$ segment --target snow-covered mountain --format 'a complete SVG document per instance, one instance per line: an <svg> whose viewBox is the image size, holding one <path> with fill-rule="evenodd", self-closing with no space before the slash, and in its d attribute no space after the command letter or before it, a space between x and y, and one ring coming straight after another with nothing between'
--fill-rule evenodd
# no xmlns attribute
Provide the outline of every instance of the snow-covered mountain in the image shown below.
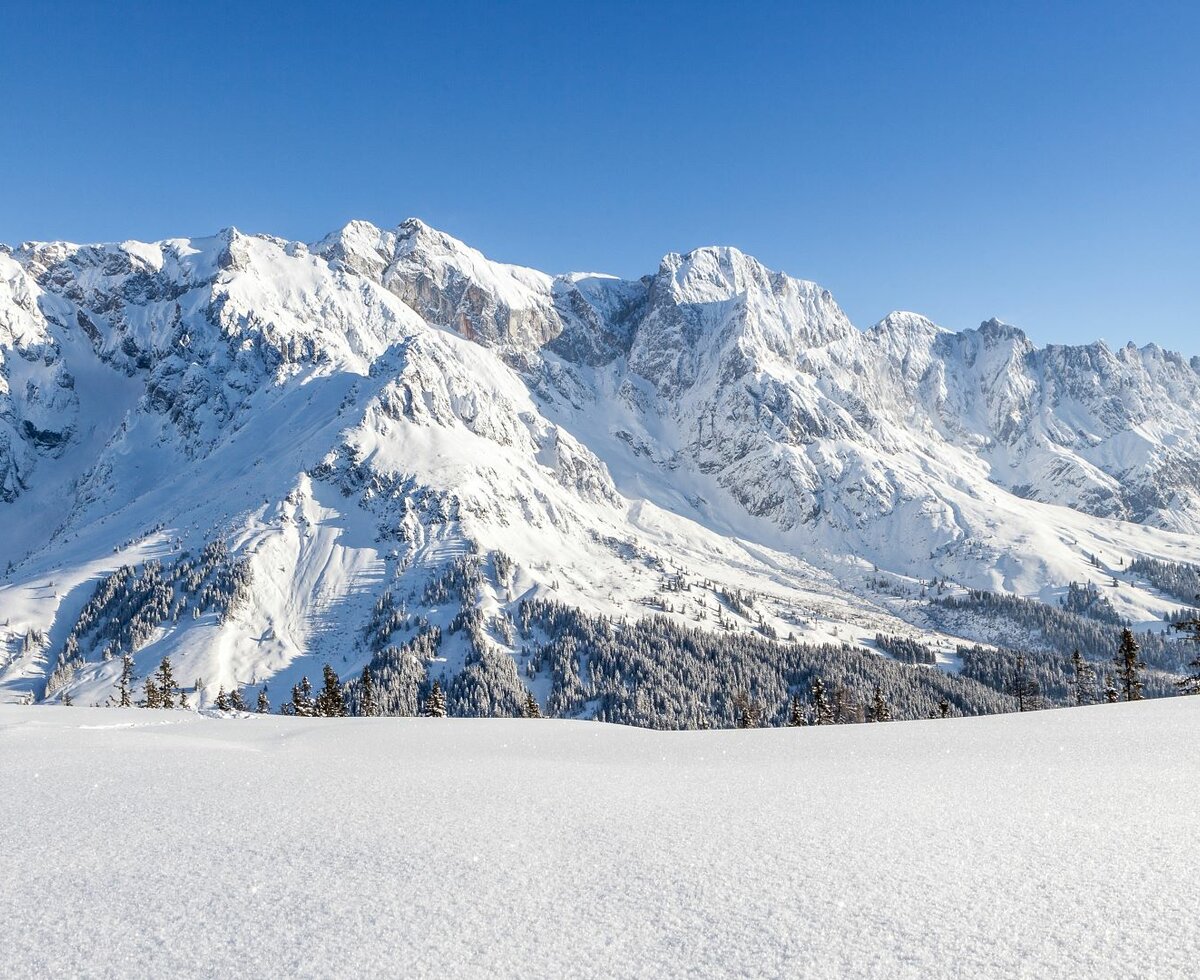
<svg viewBox="0 0 1200 980"><path fill-rule="evenodd" d="M389 232L358 221L312 245L227 230L209 238L86 246L52 243L0 249L0 570L0 697L108 699L125 649L135 651L139 675L168 653L203 701L222 687L269 683L277 694L330 660L344 675L434 624L449 631L470 610L474 625L445 639L425 668L430 676L456 677L487 649L545 703L562 682L512 630L523 599L549 598L592 615L637 617L652 612L702 628L873 647L876 633L924 636L948 671L957 669L923 597L929 588L995 590L1052 601L1073 581L1106 583L1115 614L1145 627L1182 602L1126 569L1131 558L1200 561L1200 361L1151 347L1035 347L1019 329L994 320L955 334L914 313L895 313L862 332L821 286L771 271L732 247L666 255L655 273L633 282L596 274L552 275L492 261L455 239L412 219Z"/></svg>

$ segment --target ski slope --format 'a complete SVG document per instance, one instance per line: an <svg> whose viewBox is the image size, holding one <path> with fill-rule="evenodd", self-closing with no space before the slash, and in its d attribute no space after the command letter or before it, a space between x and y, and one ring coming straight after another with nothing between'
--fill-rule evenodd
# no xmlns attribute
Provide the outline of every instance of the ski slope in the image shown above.
<svg viewBox="0 0 1200 980"><path fill-rule="evenodd" d="M8 976L717 976L1192 976L1200 952L1197 835L1200 699L1178 699L1018 715L819 729L662 733L583 722L512 720L213 718L186 712L0 705L0 825L6 829L0 880L0 974Z"/></svg>

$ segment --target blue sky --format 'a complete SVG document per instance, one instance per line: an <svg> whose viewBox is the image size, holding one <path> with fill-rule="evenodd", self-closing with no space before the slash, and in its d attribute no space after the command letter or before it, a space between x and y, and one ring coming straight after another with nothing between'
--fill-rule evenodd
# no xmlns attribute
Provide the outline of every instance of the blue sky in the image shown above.
<svg viewBox="0 0 1200 980"><path fill-rule="evenodd" d="M414 214L500 259L557 271L584 269L634 276L653 271L662 253L715 243L738 245L772 267L827 285L861 327L896 308L918 310L957 330L994 315L1021 325L1039 342L1156 342L1200 355L1200 4L717 3L512 3L318 4L296 3L6 4L0 15L0 76L4 113L0 160L0 241L35 239L106 240L204 234L228 225L311 241L355 216L388 226Z"/></svg>

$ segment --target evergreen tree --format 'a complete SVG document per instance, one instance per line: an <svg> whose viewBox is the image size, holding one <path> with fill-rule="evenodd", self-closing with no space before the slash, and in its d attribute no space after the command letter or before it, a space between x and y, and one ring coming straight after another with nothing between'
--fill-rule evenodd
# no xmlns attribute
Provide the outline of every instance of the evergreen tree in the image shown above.
<svg viewBox="0 0 1200 980"><path fill-rule="evenodd" d="M142 707L155 709L162 707L159 689L152 676L147 676L144 683L144 698Z"/></svg>
<svg viewBox="0 0 1200 980"><path fill-rule="evenodd" d="M257 713L269 713L270 709L270 705L265 686L258 692L256 707Z"/></svg>
<svg viewBox="0 0 1200 980"><path fill-rule="evenodd" d="M1076 649L1072 652L1071 663L1073 670L1073 675L1071 681L1073 699L1076 706L1088 705L1094 702L1095 678L1095 670L1093 666L1081 657L1080 650Z"/></svg>
<svg viewBox="0 0 1200 980"><path fill-rule="evenodd" d="M1104 694L1105 702L1111 704L1119 702L1119 692L1115 685L1114 679L1112 674L1106 672L1105 679L1105 687Z"/></svg>
<svg viewBox="0 0 1200 980"><path fill-rule="evenodd" d="M829 725L834 723L834 713L827 697L824 683L820 677L814 677L811 684L811 697L815 712L815 720L817 725Z"/></svg>
<svg viewBox="0 0 1200 980"><path fill-rule="evenodd" d="M890 721L892 717L890 706L884 698L880 684L876 683L874 687L872 698L868 710L868 720L875 722L883 722Z"/></svg>
<svg viewBox="0 0 1200 980"><path fill-rule="evenodd" d="M938 703L938 708L941 718L948 718L950 715L950 710L951 706L949 700L943 696Z"/></svg>
<svg viewBox="0 0 1200 980"><path fill-rule="evenodd" d="M216 709L227 713L231 708L230 701L223 685L221 685L217 696L215 700L215 705Z"/></svg>
<svg viewBox="0 0 1200 980"><path fill-rule="evenodd" d="M119 696L118 707L128 707L132 706L131 688L133 680L133 672L134 664L132 656L126 652L122 656L122 664L118 688Z"/></svg>
<svg viewBox="0 0 1200 980"><path fill-rule="evenodd" d="M1017 657L1016 670L1010 684L1009 693L1018 701L1018 711L1023 712L1040 708L1039 687L1036 681L1029 676L1026 670L1025 657L1022 655Z"/></svg>
<svg viewBox="0 0 1200 980"><path fill-rule="evenodd" d="M1196 657L1185 665L1192 669L1193 673L1182 678L1177 684L1183 694L1192 695L1200 694L1200 652ZM1190 634L1187 639L1192 642L1200 644L1200 618L1192 617L1173 624L1174 629Z"/></svg>
<svg viewBox="0 0 1200 980"><path fill-rule="evenodd" d="M281 713L302 717L312 717L316 712L316 703L313 697L311 683L305 674L299 684L293 686L290 701L281 706Z"/></svg>
<svg viewBox="0 0 1200 980"><path fill-rule="evenodd" d="M1146 668L1146 664L1139 659L1140 648L1130 628L1123 628L1120 643L1115 659L1117 667L1117 676L1126 701L1142 700L1143 685L1138 672Z"/></svg>
<svg viewBox="0 0 1200 980"><path fill-rule="evenodd" d="M358 698L359 714L369 717L377 715L379 710L378 699L374 681L369 666L364 666L360 680Z"/></svg>
<svg viewBox="0 0 1200 980"><path fill-rule="evenodd" d="M60 698L62 706L73 706L74 703L72 695L68 692L64 691Z"/></svg>
<svg viewBox="0 0 1200 980"><path fill-rule="evenodd" d="M532 692L527 692L522 711L523 718L540 718L542 716L539 704Z"/></svg>
<svg viewBox="0 0 1200 980"><path fill-rule="evenodd" d="M323 666L324 687L317 699L316 710L317 715L327 717L343 717L347 714L344 694L339 677L328 663Z"/></svg>
<svg viewBox="0 0 1200 980"><path fill-rule="evenodd" d="M189 704L187 692L180 687L179 692L178 708L185 709L189 708Z"/></svg>
<svg viewBox="0 0 1200 980"><path fill-rule="evenodd" d="M757 703L751 699L748 691L739 691L735 696L733 705L736 726L741 729L760 727L762 712Z"/></svg>
<svg viewBox="0 0 1200 980"><path fill-rule="evenodd" d="M243 698L240 688L235 686L231 691L229 699L231 710L239 712L244 712L248 710L247 706Z"/></svg>
<svg viewBox="0 0 1200 980"><path fill-rule="evenodd" d="M791 699L790 711L788 721L788 727L801 727L806 726L807 722L804 707L804 703L798 694L794 694Z"/></svg>
<svg viewBox="0 0 1200 980"><path fill-rule="evenodd" d="M435 680L424 702L423 714L427 717L436 718L446 717L446 698L439 681Z"/></svg>
<svg viewBox="0 0 1200 980"><path fill-rule="evenodd" d="M163 657L156 675L156 683L159 694L157 707L168 709L175 707L174 697L177 686L173 673L172 666L168 657Z"/></svg>

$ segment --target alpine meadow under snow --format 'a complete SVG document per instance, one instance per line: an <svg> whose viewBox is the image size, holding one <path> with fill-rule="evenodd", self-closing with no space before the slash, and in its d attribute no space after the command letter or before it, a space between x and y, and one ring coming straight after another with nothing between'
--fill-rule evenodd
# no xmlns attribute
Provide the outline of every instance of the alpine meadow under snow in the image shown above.
<svg viewBox="0 0 1200 980"><path fill-rule="evenodd" d="M797 730L658 732L570 721L229 718L177 711L0 706L0 823L9 833L0 883L0 974L15 976L532 976L1193 977L1200 946L1194 918L1200 897L1196 858L1198 701L1178 698L1019 715Z"/></svg>
<svg viewBox="0 0 1200 980"><path fill-rule="evenodd" d="M1125 663L1147 697L1174 693L1196 655L1167 626L1195 616L1200 560L1200 362L1155 347L1035 347L1018 328L995 321L955 334L914 313L895 313L861 332L822 287L769 270L731 247L666 255L656 272L633 282L591 273L553 276L496 262L413 219L388 232L358 221L312 245L227 230L211 238L107 245L26 244L0 253L0 700L98 705L153 700L164 659L171 703L309 713L329 666L352 713L415 714L433 698L452 716L541 714L683 728L979 714L1123 697Z"/></svg>

